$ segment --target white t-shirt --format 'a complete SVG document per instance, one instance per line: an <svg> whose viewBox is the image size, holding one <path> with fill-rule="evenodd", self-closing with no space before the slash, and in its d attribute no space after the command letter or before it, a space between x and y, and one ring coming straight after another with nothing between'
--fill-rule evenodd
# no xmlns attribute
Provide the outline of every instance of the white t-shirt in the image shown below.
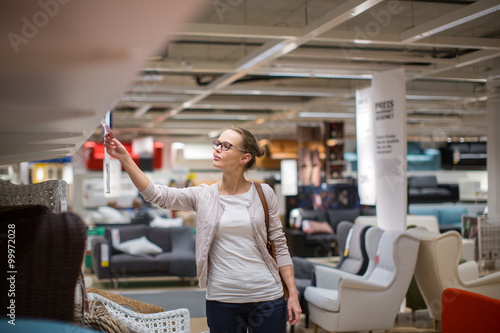
<svg viewBox="0 0 500 333"><path fill-rule="evenodd" d="M232 303L260 302L278 299L282 294L282 284L276 282L265 262L255 240L247 207L253 187L248 192L237 195L220 195L221 199L225 207L221 220L209 253L209 270L206 300L215 300L223 302Z"/></svg>

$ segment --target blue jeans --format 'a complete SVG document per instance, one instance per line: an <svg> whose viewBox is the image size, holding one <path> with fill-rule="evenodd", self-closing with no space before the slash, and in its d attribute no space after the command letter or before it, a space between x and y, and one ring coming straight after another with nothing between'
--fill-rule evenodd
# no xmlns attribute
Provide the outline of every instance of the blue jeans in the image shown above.
<svg viewBox="0 0 500 333"><path fill-rule="evenodd" d="M287 307L284 297L271 301L251 303L226 303L206 300L206 312L208 325L211 333L286 333L286 327Z"/></svg>

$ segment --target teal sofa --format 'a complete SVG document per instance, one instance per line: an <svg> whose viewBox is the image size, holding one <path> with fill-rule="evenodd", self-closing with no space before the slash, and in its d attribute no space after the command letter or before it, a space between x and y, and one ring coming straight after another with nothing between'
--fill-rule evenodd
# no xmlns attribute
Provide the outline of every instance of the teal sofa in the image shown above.
<svg viewBox="0 0 500 333"><path fill-rule="evenodd" d="M470 213L467 208L459 205L438 207L427 206L409 205L408 215L431 215L437 218L439 227L441 232L445 232L451 230L455 230L461 233L462 219L462 215L466 215Z"/></svg>
<svg viewBox="0 0 500 333"><path fill-rule="evenodd" d="M407 171L420 171L439 170L441 167L441 154L440 150L431 148L422 149L418 142L407 142ZM344 160L351 165L351 171L357 171L357 152L344 152Z"/></svg>

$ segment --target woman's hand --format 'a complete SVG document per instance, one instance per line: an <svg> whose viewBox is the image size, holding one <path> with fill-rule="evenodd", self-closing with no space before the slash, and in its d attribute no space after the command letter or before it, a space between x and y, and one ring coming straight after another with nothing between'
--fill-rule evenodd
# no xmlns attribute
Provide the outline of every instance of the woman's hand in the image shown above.
<svg viewBox="0 0 500 333"><path fill-rule="evenodd" d="M113 137L109 134L105 134L104 146L108 154L112 157L117 159L121 161L126 157L129 155L129 154L126 149L116 138L111 138Z"/></svg>
<svg viewBox="0 0 500 333"><path fill-rule="evenodd" d="M290 325L294 325L299 322L302 311L297 294L295 295L290 295L290 298L288 299L287 306L289 319L288 322Z"/></svg>

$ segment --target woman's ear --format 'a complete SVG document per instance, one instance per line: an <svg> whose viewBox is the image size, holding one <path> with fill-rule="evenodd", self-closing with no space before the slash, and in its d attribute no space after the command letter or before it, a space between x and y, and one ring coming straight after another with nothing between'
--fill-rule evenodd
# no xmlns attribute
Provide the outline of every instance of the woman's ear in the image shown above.
<svg viewBox="0 0 500 333"><path fill-rule="evenodd" d="M240 162L241 163L245 164L247 163L251 160L252 156L250 153L246 153L241 157Z"/></svg>

